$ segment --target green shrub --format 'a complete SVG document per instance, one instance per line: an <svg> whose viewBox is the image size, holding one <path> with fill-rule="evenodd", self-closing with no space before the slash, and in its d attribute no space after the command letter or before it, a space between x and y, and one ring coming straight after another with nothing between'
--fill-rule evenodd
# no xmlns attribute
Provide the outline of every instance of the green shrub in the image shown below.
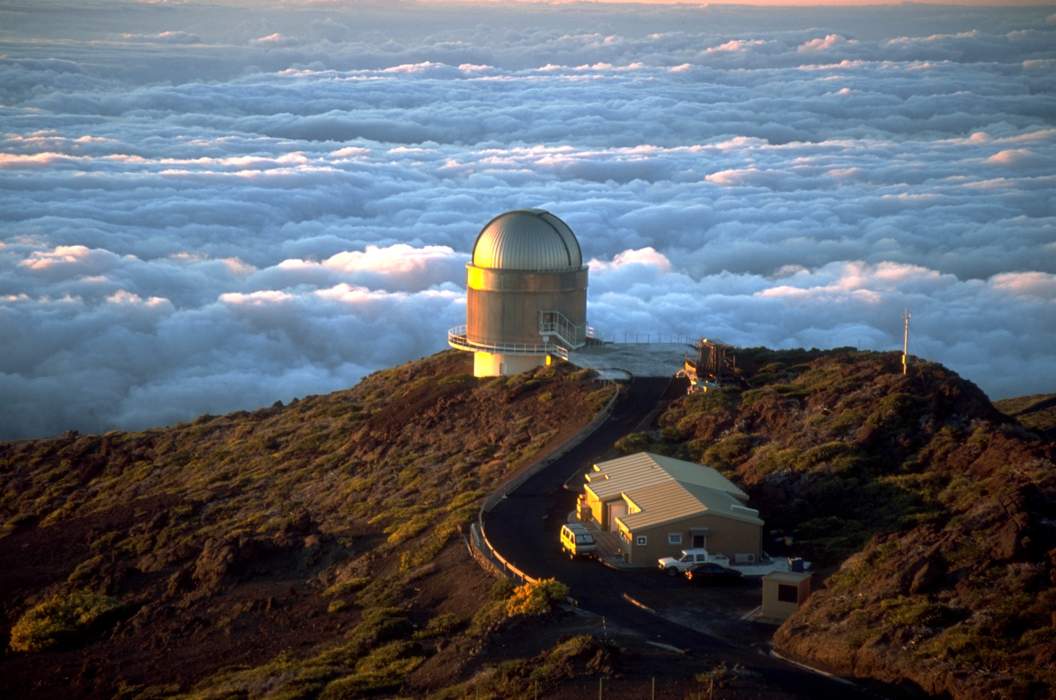
<svg viewBox="0 0 1056 700"><path fill-rule="evenodd" d="M471 386L477 382L476 378L471 374L458 374L440 378L438 384L439 386L460 385Z"/></svg>
<svg viewBox="0 0 1056 700"><path fill-rule="evenodd" d="M742 405L747 408L753 406L768 397L772 395L768 387L764 387L745 391L741 394Z"/></svg>
<svg viewBox="0 0 1056 700"><path fill-rule="evenodd" d="M78 564L68 577L67 582L71 584L78 584L85 585L85 582L89 581L96 571L101 565L104 558L100 555L96 555L85 560Z"/></svg>
<svg viewBox="0 0 1056 700"><path fill-rule="evenodd" d="M58 594L49 597L26 612L16 623L11 631L10 649L20 652L33 652L48 649L72 640L86 632L120 606L115 599L88 591L75 591L66 595Z"/></svg>
<svg viewBox="0 0 1056 700"><path fill-rule="evenodd" d="M350 607L349 603L345 599L336 598L338 599L331 600L327 608L328 613L332 614L344 611Z"/></svg>
<svg viewBox="0 0 1056 700"><path fill-rule="evenodd" d="M563 600L568 596L569 588L552 577L534 582L528 582L517 587L506 601L506 617L512 617L547 614L557 601Z"/></svg>
<svg viewBox="0 0 1056 700"><path fill-rule="evenodd" d="M484 497L485 492L478 489L460 493L453 498L447 505L445 509L451 511L466 507L471 507L475 510L478 506L478 502Z"/></svg>
<svg viewBox="0 0 1056 700"><path fill-rule="evenodd" d="M368 577L360 576L354 576L349 578L337 581L324 591L323 595L329 597L338 596L357 591L366 586L372 580Z"/></svg>
<svg viewBox="0 0 1056 700"><path fill-rule="evenodd" d="M379 577L373 579L355 595L355 604L363 608L386 608L398 605L402 597L401 587L388 577Z"/></svg>
<svg viewBox="0 0 1056 700"><path fill-rule="evenodd" d="M362 642L367 649L379 642L390 641L405 638L411 634L413 629L403 610L396 608L378 608L365 611L360 622L355 629L350 640Z"/></svg>
<svg viewBox="0 0 1056 700"><path fill-rule="evenodd" d="M754 444L752 436L742 433L733 433L706 448L701 456L704 463L720 468L732 468L744 461L751 455Z"/></svg>
<svg viewBox="0 0 1056 700"><path fill-rule="evenodd" d="M739 664L730 667L723 661L708 671L695 674L693 679L704 686L711 697L716 689L729 687L741 680L753 680L758 678L759 674L744 667Z"/></svg>
<svg viewBox="0 0 1056 700"><path fill-rule="evenodd" d="M984 627L962 623L950 627L923 644L916 650L918 655L926 657L936 657L947 660L957 660L968 663L981 665L999 655L1003 655L1007 652L994 643L992 631Z"/></svg>
<svg viewBox="0 0 1056 700"><path fill-rule="evenodd" d="M21 529L27 528L35 524L38 519L35 514L23 514L15 515L0 528L0 537L4 537Z"/></svg>
<svg viewBox="0 0 1056 700"><path fill-rule="evenodd" d="M629 454L639 452L648 449L651 442L647 433L641 432L636 432L624 436L617 440L614 445L616 449L625 454Z"/></svg>
<svg viewBox="0 0 1056 700"><path fill-rule="evenodd" d="M925 598L901 597L881 601L880 607L889 623L900 627L905 626L946 627L958 618L957 612L947 606L931 602Z"/></svg>
<svg viewBox="0 0 1056 700"><path fill-rule="evenodd" d="M489 672L479 673L470 681L446 688L431 696L435 700L462 700L466 698L479 698L483 700L500 700L511 698L551 697L554 689L564 681L571 679L593 677L600 673L611 673L616 649L588 635L578 635L560 641L553 647L531 658L509 660L498 664Z"/></svg>
<svg viewBox="0 0 1056 700"><path fill-rule="evenodd" d="M779 395L785 398L797 399L802 399L809 395L809 390L797 384L774 384L769 387Z"/></svg>
<svg viewBox="0 0 1056 700"><path fill-rule="evenodd" d="M414 639L425 639L448 636L461 626L462 621L458 616L451 613L443 613L435 617L431 618L425 627L414 634Z"/></svg>
<svg viewBox="0 0 1056 700"><path fill-rule="evenodd" d="M485 635L498 626L506 619L506 605L505 601L491 601L480 606L474 614L468 630L469 635L473 637L479 637Z"/></svg>
<svg viewBox="0 0 1056 700"><path fill-rule="evenodd" d="M402 676L416 668L424 660L415 653L421 650L416 643L403 641L394 641L374 649L357 663L356 668L357 673L381 676L387 676L398 683L402 681Z"/></svg>
<svg viewBox="0 0 1056 700"><path fill-rule="evenodd" d="M433 520L432 514L424 513L413 517L399 524L392 529L386 541L391 545L397 545L406 541L419 534L427 528Z"/></svg>
<svg viewBox="0 0 1056 700"><path fill-rule="evenodd" d="M842 534L849 530L860 530L862 526L858 521L849 521L833 515L824 515L800 523L795 530L798 540L809 540Z"/></svg>
<svg viewBox="0 0 1056 700"><path fill-rule="evenodd" d="M865 422L865 426L888 432L902 430L911 430L915 425L924 406L920 397L904 393L892 393L883 397L872 406L872 410Z"/></svg>
<svg viewBox="0 0 1056 700"><path fill-rule="evenodd" d="M830 441L806 450L800 456L795 465L796 470L805 471L819 464L825 464L853 450L851 446L841 441Z"/></svg>
<svg viewBox="0 0 1056 700"><path fill-rule="evenodd" d="M800 456L799 450L793 447L782 448L773 444L768 444L756 449L752 456L755 471L759 474L767 474L791 469L797 462Z"/></svg>

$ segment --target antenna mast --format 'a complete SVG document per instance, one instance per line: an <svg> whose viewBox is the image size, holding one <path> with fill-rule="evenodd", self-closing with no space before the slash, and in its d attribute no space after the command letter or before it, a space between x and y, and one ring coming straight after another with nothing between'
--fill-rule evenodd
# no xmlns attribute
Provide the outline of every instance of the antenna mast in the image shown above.
<svg viewBox="0 0 1056 700"><path fill-rule="evenodd" d="M908 372L908 348L911 313L907 308L903 313L904 331L904 335L902 361L902 374L905 376Z"/></svg>

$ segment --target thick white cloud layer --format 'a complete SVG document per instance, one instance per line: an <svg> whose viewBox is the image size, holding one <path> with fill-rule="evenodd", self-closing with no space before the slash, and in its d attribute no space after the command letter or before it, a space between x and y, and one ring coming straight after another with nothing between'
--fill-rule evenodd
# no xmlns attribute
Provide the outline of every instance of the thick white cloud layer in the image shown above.
<svg viewBox="0 0 1056 700"><path fill-rule="evenodd" d="M591 261L590 322L613 339L628 333L707 335L743 345L897 348L901 339L901 311L913 309L914 352L949 365L996 397L1056 389L1056 28L1045 8L898 7L849 9L653 8L586 6L477 8L378 4L255 7L41 3L0 10L0 438L155 425L349 386L368 372L443 348L446 329L464 318L464 264L478 228L501 210L529 206L547 207L571 223Z"/></svg>

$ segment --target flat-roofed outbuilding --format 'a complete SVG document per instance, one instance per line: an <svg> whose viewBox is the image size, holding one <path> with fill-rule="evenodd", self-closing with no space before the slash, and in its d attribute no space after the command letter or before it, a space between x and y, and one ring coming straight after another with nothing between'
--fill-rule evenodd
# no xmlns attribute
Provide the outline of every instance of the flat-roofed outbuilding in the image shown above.
<svg viewBox="0 0 1056 700"><path fill-rule="evenodd" d="M808 572L774 572L763 577L761 617L767 620L783 621L792 615L805 601L811 593L812 574Z"/></svg>

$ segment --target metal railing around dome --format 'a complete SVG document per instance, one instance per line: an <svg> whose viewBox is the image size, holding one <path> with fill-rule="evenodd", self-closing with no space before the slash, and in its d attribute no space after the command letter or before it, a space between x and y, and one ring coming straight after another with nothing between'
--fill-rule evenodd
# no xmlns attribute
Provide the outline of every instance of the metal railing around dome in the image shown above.
<svg viewBox="0 0 1056 700"><path fill-rule="evenodd" d="M597 339L598 335L591 326L573 323L560 311L539 311L539 333L542 343L492 343L469 339L466 325L455 326L448 331L448 344L457 349L473 352L496 353L505 353L509 355L555 355L567 361L569 351L583 347L588 341Z"/></svg>
<svg viewBox="0 0 1056 700"><path fill-rule="evenodd" d="M455 349L496 353L535 355L552 354L568 361L570 351L582 348L590 340L598 339L595 330L592 326L575 324L558 311L540 311L539 316L539 330L541 343L523 343L485 342L468 338L466 325L456 326L448 331L448 344Z"/></svg>
<svg viewBox="0 0 1056 700"><path fill-rule="evenodd" d="M544 342L536 344L516 343L492 343L469 339L467 335L467 328L464 324L450 329L448 333L448 344L455 349L470 351L478 351L494 353L537 355L553 354L567 359L567 350L554 343Z"/></svg>

